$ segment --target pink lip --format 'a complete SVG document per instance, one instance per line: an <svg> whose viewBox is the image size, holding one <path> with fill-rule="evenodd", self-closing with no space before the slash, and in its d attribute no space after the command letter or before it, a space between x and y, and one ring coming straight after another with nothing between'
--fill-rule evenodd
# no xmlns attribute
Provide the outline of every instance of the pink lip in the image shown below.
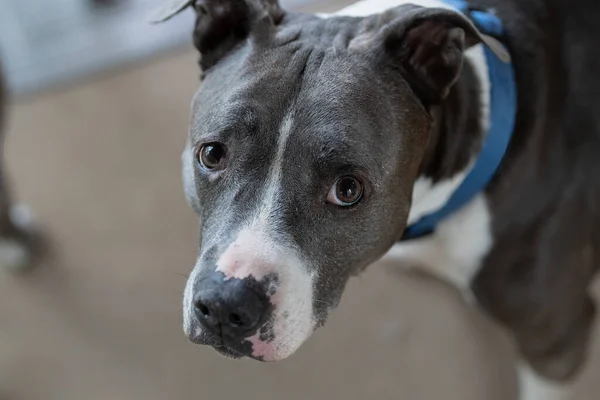
<svg viewBox="0 0 600 400"><path fill-rule="evenodd" d="M258 334L250 338L245 339L252 343L252 350L253 348L252 356L257 357L255 358L260 358L264 361L275 361L274 352L274 347L272 344L264 342L260 338Z"/></svg>

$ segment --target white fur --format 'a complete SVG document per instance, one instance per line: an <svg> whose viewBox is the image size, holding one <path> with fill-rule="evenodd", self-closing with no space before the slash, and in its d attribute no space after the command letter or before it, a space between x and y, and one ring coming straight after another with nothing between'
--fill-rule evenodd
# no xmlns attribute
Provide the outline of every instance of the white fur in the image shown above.
<svg viewBox="0 0 600 400"><path fill-rule="evenodd" d="M426 237L396 244L385 257L397 261L402 267L421 268L452 283L462 290L465 295L470 296L469 286L473 277L479 269L482 259L487 253L493 243L490 230L490 214L488 209L487 202L483 196L478 196L469 204L441 223L434 234Z"/></svg>
<svg viewBox="0 0 600 400"><path fill-rule="evenodd" d="M191 144L188 139L188 141L184 150L181 157L182 164L182 168L183 186L184 190L185 198L189 206L195 209L199 208L199 203L196 191L196 188L194 180L194 159L193 152Z"/></svg>
<svg viewBox="0 0 600 400"><path fill-rule="evenodd" d="M568 400L568 385L561 385L547 380L541 377L536 373L526 364L521 364L518 369L519 385L519 400Z"/></svg>
<svg viewBox="0 0 600 400"><path fill-rule="evenodd" d="M480 117L480 124L483 131L488 132L490 125L491 90L491 83L489 79L489 72L485 52L484 44L479 44L474 46L473 46L465 51L465 62L469 63L472 66L480 87L479 99L480 105L479 113Z"/></svg>
<svg viewBox="0 0 600 400"><path fill-rule="evenodd" d="M279 130L278 145L276 156L271 165L267 180L266 187L259 210L258 218L262 223L266 222L275 209L279 195L280 195L282 176L281 176L283 165L285 149L287 145L289 137L291 133L293 125L293 118L291 113L288 113L283 119Z"/></svg>
<svg viewBox="0 0 600 400"><path fill-rule="evenodd" d="M198 326L193 304L193 290L194 284L200 271L199 257L188 279L184 290L183 303L183 329L186 336L190 337L193 335L200 336L202 329ZM183 185L185 198L189 206L194 209L198 209L199 205L194 178L194 160L192 146L188 137L186 145L181 157Z"/></svg>
<svg viewBox="0 0 600 400"><path fill-rule="evenodd" d="M190 337L194 335L199 337L202 331L197 322L194 310L193 298L194 292L194 285L200 272L202 267L200 264L200 258L198 258L196 264L188 278L184 292L183 303L183 329L186 336Z"/></svg>
<svg viewBox="0 0 600 400"><path fill-rule="evenodd" d="M413 189L412 204L411 208L409 212L408 223L412 224L424 216L442 207L448 200L456 189L463 181L468 171L465 170L446 180L439 182L434 185L431 178L421 177L416 181Z"/></svg>

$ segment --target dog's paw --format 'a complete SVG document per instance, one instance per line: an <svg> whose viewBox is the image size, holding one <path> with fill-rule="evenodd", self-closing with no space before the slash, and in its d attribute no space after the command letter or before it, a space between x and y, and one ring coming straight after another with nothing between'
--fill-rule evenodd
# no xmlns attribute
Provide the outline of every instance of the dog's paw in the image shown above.
<svg viewBox="0 0 600 400"><path fill-rule="evenodd" d="M22 204L17 204L12 207L10 211L10 216L11 220L15 227L27 232L33 233L34 227L34 219L31 210L26 205Z"/></svg>
<svg viewBox="0 0 600 400"><path fill-rule="evenodd" d="M39 252L41 244L40 236L35 226L32 214L26 206L18 204L12 207L10 211L10 219L12 226L5 234L0 235L0 270L17 271L22 271L28 269L33 266L35 257Z"/></svg>
<svg viewBox="0 0 600 400"><path fill-rule="evenodd" d="M31 251L27 244L14 239L0 239L0 269L12 271L19 271L27 269L31 266L32 262Z"/></svg>

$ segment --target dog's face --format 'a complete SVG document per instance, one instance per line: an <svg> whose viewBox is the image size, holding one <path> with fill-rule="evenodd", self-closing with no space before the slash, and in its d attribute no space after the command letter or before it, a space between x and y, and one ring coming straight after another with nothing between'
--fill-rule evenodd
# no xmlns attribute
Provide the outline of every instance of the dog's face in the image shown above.
<svg viewBox="0 0 600 400"><path fill-rule="evenodd" d="M431 11L409 7L365 19L298 16L283 13L273 1L206 1L196 5L198 16L195 38L205 76L193 102L190 135L182 160L186 197L198 215L200 230L199 254L184 294L184 330L192 341L210 345L231 358L246 356L265 361L276 361L290 356L327 318L328 312L338 304L348 279L382 256L402 234L410 206L413 184L428 142L432 119L428 111L455 80L461 66L465 30L472 29L468 23L440 9L435 14L443 23L430 17ZM424 36L438 42L425 48L420 44Z"/></svg>

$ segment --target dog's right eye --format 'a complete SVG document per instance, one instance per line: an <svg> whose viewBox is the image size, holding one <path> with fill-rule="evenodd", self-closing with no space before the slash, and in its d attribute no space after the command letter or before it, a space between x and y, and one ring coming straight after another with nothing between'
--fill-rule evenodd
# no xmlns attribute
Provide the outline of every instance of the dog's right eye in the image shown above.
<svg viewBox="0 0 600 400"><path fill-rule="evenodd" d="M209 143L200 147L197 157L198 161L201 165L204 168L211 171L223 169L225 156L226 151L223 145L219 143Z"/></svg>

